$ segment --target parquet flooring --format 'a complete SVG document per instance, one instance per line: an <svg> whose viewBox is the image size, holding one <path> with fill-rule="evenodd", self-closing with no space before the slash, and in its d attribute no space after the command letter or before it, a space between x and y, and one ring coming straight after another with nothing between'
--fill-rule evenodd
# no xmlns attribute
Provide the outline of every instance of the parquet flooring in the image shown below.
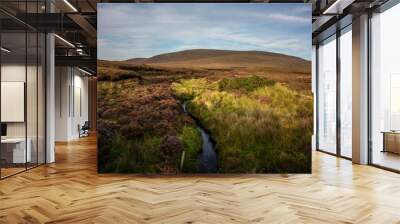
<svg viewBox="0 0 400 224"><path fill-rule="evenodd" d="M21 168L23 167L19 168L21 167L16 168L12 167L10 168L6 167L8 168L1 168L1 173L2 177L6 177L20 172L25 171L25 167Z"/></svg>
<svg viewBox="0 0 400 224"><path fill-rule="evenodd" d="M400 175L368 166L354 165L349 161L318 152L313 152L313 175L233 175L168 177L164 176L150 177L133 175L111 174L96 174L96 142L94 136L85 139L67 144L57 144L56 163L40 167L0 181L0 223L169 223L293 223L369 223L373 224L400 223Z"/></svg>

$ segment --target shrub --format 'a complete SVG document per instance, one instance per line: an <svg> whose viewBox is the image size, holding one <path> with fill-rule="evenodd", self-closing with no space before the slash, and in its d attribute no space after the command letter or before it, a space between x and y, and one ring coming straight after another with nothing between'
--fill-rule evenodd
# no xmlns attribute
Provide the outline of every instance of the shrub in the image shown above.
<svg viewBox="0 0 400 224"><path fill-rule="evenodd" d="M163 140L160 145L160 148L159 148L161 156L164 160L166 164L175 166L177 167L180 161L180 157L184 148L184 146L181 140L176 136L165 136Z"/></svg>
<svg viewBox="0 0 400 224"><path fill-rule="evenodd" d="M185 152L185 156L182 170L185 172L194 173L198 172L199 163L198 160L198 156L201 150L202 145L202 141L200 133L195 127L190 126L186 126L182 128L182 133L180 136L184 145Z"/></svg>
<svg viewBox="0 0 400 224"><path fill-rule="evenodd" d="M159 165L162 161L158 151L160 143L160 139L156 137L146 137L140 140L136 139L131 140L126 138L117 131L110 136L104 139L105 136L99 136L99 144L101 143L99 150L99 155L101 152L102 158L102 162L99 166L99 172L113 172L130 173L134 172L141 173L156 173L160 172ZM108 153L104 151L108 148Z"/></svg>

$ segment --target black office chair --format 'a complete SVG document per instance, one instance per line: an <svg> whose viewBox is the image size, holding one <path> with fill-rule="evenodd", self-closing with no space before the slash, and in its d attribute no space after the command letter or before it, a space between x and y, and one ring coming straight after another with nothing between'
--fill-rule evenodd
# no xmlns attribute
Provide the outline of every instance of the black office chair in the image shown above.
<svg viewBox="0 0 400 224"><path fill-rule="evenodd" d="M79 134L79 138L84 137L85 137L89 136L89 132L90 128L89 121L85 121L84 125L81 128L79 124L78 126Z"/></svg>

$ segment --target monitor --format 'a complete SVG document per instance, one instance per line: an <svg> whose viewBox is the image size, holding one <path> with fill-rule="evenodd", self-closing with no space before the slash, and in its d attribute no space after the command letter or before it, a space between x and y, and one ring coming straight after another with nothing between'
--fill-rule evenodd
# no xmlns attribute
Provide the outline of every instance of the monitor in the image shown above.
<svg viewBox="0 0 400 224"><path fill-rule="evenodd" d="M1 136L7 136L7 124L5 123L1 123Z"/></svg>

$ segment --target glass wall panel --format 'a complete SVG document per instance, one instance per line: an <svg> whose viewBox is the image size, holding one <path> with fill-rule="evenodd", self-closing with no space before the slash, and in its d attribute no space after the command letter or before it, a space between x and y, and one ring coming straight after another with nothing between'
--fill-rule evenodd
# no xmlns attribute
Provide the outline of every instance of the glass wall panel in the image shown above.
<svg viewBox="0 0 400 224"><path fill-rule="evenodd" d="M1 159L2 163L1 170L2 177L8 176L22 171L26 169L26 162L31 162L31 150L27 150L26 131L26 112L25 108L26 88L26 76L27 72L26 61L26 32L3 32L1 35L2 54L1 61L1 122L2 129L1 150Z"/></svg>
<svg viewBox="0 0 400 224"><path fill-rule="evenodd" d="M27 51L28 55L27 60L27 123L27 141L31 148L31 161L28 165L28 168L33 167L38 165L39 155L39 149L38 136L39 128L38 119L39 113L38 103L39 93L38 84L40 52L39 51L39 33L35 30L31 29L27 29ZM31 13L40 13L41 4L37 1L33 1L31 2L27 2L26 12ZM38 17L32 17L30 20L35 23L39 23Z"/></svg>
<svg viewBox="0 0 400 224"><path fill-rule="evenodd" d="M38 99L37 101L38 95L37 81L38 77L38 65L37 67L38 59L38 52L37 47L38 43L38 37L36 32L32 32L28 31L27 36L27 83L26 81L27 89L26 101L27 105L27 141L28 147L27 149L31 151L30 156L30 160L27 164L28 168L33 167L37 165L38 155L38 143L37 139L38 129Z"/></svg>
<svg viewBox="0 0 400 224"><path fill-rule="evenodd" d="M318 52L318 149L332 153L336 153L336 36L333 36L319 45Z"/></svg>
<svg viewBox="0 0 400 224"><path fill-rule="evenodd" d="M341 129L340 133L341 145L341 156L344 156L350 158L352 157L352 37L351 26L350 26L341 31L340 42L340 107L340 115Z"/></svg>
<svg viewBox="0 0 400 224"><path fill-rule="evenodd" d="M4 178L11 175L36 166L45 163L45 61L46 57L45 46L46 42L44 34L25 24L19 20L0 12L0 39L1 53L0 62L1 70L0 80L1 104L0 108L1 114L0 174L0 178ZM0 7L5 8L10 12L21 13L43 13L44 7L44 1L11 1L6 3L2 1Z"/></svg>
<svg viewBox="0 0 400 224"><path fill-rule="evenodd" d="M372 163L378 165L393 169L400 170L400 65L399 61L400 43L400 33L398 29L398 21L400 21L400 3L384 12L373 16L371 20L372 46L372 56L371 91L371 117Z"/></svg>
<svg viewBox="0 0 400 224"><path fill-rule="evenodd" d="M38 164L42 164L45 163L45 86L46 88L45 81L45 62L46 58L45 45L45 35L39 32L38 37L38 74L37 78L38 86L37 85L38 93L38 99L37 97L38 103L37 107L38 109L38 137L37 135L38 141Z"/></svg>

